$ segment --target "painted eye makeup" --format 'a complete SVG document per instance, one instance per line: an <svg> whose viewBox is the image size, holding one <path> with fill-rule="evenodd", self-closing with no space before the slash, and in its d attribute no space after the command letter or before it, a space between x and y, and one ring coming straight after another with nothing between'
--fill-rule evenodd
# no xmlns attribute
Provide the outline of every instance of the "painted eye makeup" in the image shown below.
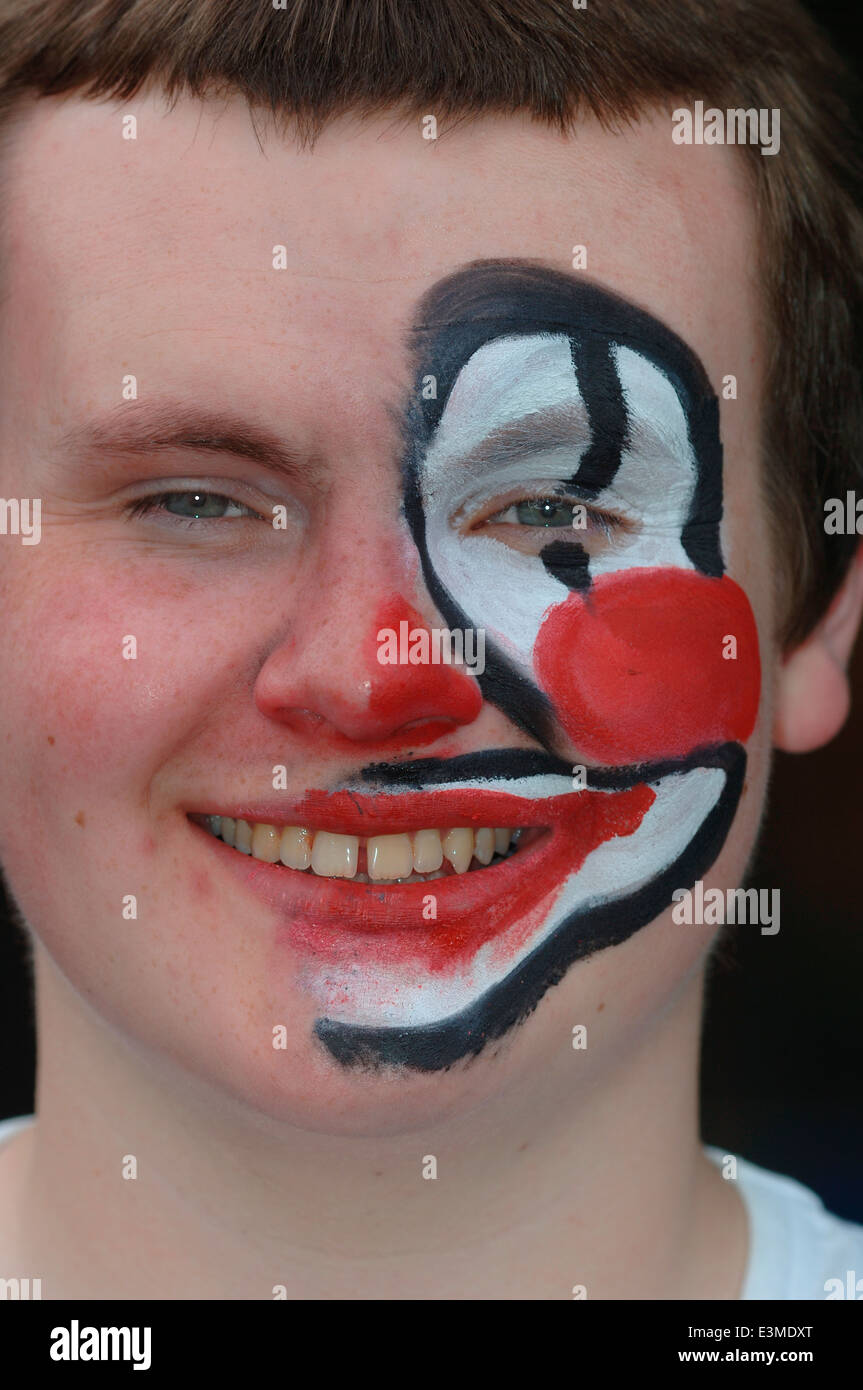
<svg viewBox="0 0 863 1390"><path fill-rule="evenodd" d="M626 538L633 532L634 522L603 508L586 503L581 497L564 495L551 490L546 492L515 493L503 499L495 498L477 513L459 518L461 535L491 538L523 554L539 555L549 540L548 532L553 531L556 538L572 537L595 552L597 548Z"/></svg>

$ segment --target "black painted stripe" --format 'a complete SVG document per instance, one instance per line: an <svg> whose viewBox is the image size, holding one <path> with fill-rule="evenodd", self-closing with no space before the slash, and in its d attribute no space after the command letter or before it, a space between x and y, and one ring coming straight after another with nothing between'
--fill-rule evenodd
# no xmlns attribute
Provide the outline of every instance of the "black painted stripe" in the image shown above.
<svg viewBox="0 0 863 1390"><path fill-rule="evenodd" d="M620 466L628 435L628 417L622 385L613 355L611 342L593 333L570 339L572 357L579 389L586 406L591 433L591 442L569 484L578 494L590 498L595 497L611 484Z"/></svg>

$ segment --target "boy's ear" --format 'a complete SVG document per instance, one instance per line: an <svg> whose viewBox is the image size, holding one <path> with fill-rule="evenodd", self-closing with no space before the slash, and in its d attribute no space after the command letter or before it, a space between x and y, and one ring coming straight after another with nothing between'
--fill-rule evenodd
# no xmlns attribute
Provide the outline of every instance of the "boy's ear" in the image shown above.
<svg viewBox="0 0 863 1390"><path fill-rule="evenodd" d="M790 752L811 751L830 741L840 730L849 713L850 697L847 667L863 613L863 548L861 544L841 587L824 617L803 643L787 654L781 668L777 686L773 741L777 748Z"/></svg>

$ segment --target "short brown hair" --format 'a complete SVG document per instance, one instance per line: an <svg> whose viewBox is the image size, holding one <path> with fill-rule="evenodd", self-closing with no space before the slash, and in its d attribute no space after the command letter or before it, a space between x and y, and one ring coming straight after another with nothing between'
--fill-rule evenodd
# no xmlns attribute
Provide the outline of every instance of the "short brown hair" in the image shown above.
<svg viewBox="0 0 863 1390"><path fill-rule="evenodd" d="M762 414L765 494L776 544L780 639L786 646L801 641L825 610L849 566L857 537L825 535L824 500L863 486L863 403L860 368L863 315L863 231L861 227L861 172L841 61L796 0L646 0L625 7L593 0L580 10L563 0L433 0L277 0L141 0L0 0L0 121L22 96L68 93L128 100L152 81L171 98L238 93L293 127L310 144L329 119L348 110L372 113L392 108L457 121L485 112L524 112L564 131L585 111L613 129L671 98L733 108L781 110L782 152L765 158L756 145L741 145L753 183L759 222L767 352Z"/></svg>

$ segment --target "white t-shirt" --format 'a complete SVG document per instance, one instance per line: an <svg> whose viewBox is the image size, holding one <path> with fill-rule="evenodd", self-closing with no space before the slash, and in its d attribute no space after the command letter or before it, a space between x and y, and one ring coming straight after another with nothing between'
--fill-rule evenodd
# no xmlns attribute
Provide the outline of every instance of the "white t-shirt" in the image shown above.
<svg viewBox="0 0 863 1390"><path fill-rule="evenodd" d="M863 1301L863 1226L843 1220L828 1212L816 1194L795 1180L763 1169L735 1155L737 1180L748 1216L750 1237L749 1256L741 1296L741 1300L822 1300L852 1297ZM34 1120L32 1115L0 1121L0 1144ZM705 1152L720 1168L728 1155L714 1147L706 1147Z"/></svg>
<svg viewBox="0 0 863 1390"><path fill-rule="evenodd" d="M825 1300L851 1297L863 1300L863 1226L832 1215L814 1192L797 1181L755 1165L736 1156L737 1182L748 1216L750 1237L749 1254L741 1296L741 1300ZM721 1168L727 1154L707 1145L705 1152Z"/></svg>

